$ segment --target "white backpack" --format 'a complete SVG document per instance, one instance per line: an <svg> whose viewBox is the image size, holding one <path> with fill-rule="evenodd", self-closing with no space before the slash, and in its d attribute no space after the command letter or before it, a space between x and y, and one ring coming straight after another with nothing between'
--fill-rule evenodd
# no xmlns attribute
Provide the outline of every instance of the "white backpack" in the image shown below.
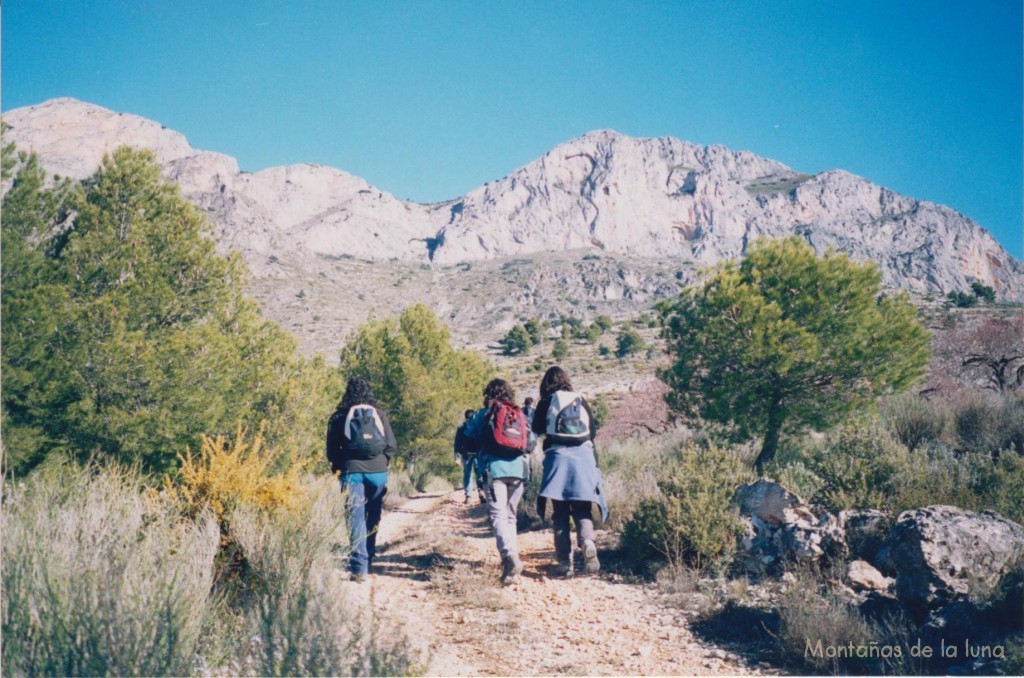
<svg viewBox="0 0 1024 678"><path fill-rule="evenodd" d="M581 394L569 391L556 391L552 396L547 415L546 434L564 439L578 440L582 442L590 439L591 422Z"/></svg>

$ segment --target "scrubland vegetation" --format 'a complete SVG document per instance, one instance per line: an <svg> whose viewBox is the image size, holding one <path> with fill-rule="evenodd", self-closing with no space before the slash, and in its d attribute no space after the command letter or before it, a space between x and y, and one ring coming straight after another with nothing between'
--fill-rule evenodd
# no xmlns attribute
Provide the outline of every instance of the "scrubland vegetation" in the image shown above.
<svg viewBox="0 0 1024 678"><path fill-rule="evenodd" d="M336 485L330 478L294 477L289 508L263 509L257 486L242 487L219 516L209 508L183 514L179 495L147 488L137 472L117 468L71 465L51 469L7 486L3 515L3 663L5 675L401 675L415 670L411 653L393 629L383 634L374 619L348 594L339 578L347 544L345 518ZM209 473L219 464L219 452L206 463Z"/></svg>
<svg viewBox="0 0 1024 678"><path fill-rule="evenodd" d="M296 342L246 298L241 263L216 255L200 215L163 180L150 153L120 149L87 181L47 183L35 158L4 148L4 180L13 182L3 199L3 672L7 675L382 675L414 673L422 667L400 632L349 599L340 577L348 546L343 502L323 460L323 430L348 375L358 372L368 379L390 418L400 447L389 480L392 497L458 482L450 444L462 410L479 406L482 387L497 371L485 357L453 347L448 329L427 306L409 306L400 316L370 321L346 340L337 370L299 354ZM725 264L653 314L617 322L608 317L525 320L506 334L501 351L534 373L551 360L575 360L584 375L612 362L651 372L656 326L667 355L661 372L675 420L664 434L598 441L612 530L621 536L620 566L636 576L672 579L682 588L731 587L730 561L743 525L730 505L736 486L764 473L824 510L876 508L891 513L938 503L994 512L1021 523L1024 511L1024 313L945 324L933 339L905 296L884 294L876 268L833 253L819 258L798 240L753 244L745 262ZM912 662L824 662L803 652L810 630L832 642L895 642L909 631L901 618L868 619L827 590L828 572L798 572L801 581L770 612L773 660L815 672L917 672ZM542 525L535 511L542 455L536 454L520 518L522 529ZM737 601L729 593L705 611L711 627ZM609 416L604 402L591 399L599 423ZM990 303L988 287L973 292Z"/></svg>
<svg viewBox="0 0 1024 678"><path fill-rule="evenodd" d="M58 180L49 188L36 159L6 146L3 155L4 180L14 182L3 198L3 357L2 668L4 675L405 675L419 670L401 633L348 597L340 576L348 548L344 502L321 460L324 423L341 391L342 375L319 359L301 358L294 339L262 315L245 293L241 262L216 255L201 216L164 181L151 154L123 148L106 158L95 176L78 184Z"/></svg>

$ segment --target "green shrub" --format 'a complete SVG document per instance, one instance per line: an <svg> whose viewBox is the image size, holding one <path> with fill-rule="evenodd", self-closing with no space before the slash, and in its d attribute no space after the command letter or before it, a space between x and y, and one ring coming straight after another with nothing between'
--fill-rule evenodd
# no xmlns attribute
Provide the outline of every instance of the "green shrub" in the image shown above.
<svg viewBox="0 0 1024 678"><path fill-rule="evenodd" d="M599 430L602 426L608 422L610 415L610 409L606 400L602 398L598 397L590 401L591 410L594 420L594 425L595 431Z"/></svg>
<svg viewBox="0 0 1024 678"><path fill-rule="evenodd" d="M569 355L569 345L564 339L559 339L553 344L551 356L557 360L562 360Z"/></svg>
<svg viewBox="0 0 1024 678"><path fill-rule="evenodd" d="M632 437L604 442L600 442L598 456L604 479L604 490L610 513L610 527L614 530L621 529L633 515L644 500L650 498L660 498L659 481L666 473L666 466L671 463L680 444L680 433L670 433L651 437Z"/></svg>
<svg viewBox="0 0 1024 678"><path fill-rule="evenodd" d="M822 486L812 499L834 511L856 508L886 509L890 506L894 483L898 474L908 467L909 451L893 438L887 430L874 421L857 421L839 428L810 455L809 469L822 480Z"/></svg>
<svg viewBox="0 0 1024 678"><path fill-rule="evenodd" d="M723 562L734 551L741 524L737 513L729 507L736 487L751 478L751 473L733 452L715 447L699 447L690 443L680 449L674 463L666 465L658 482L662 498L642 502L634 516L625 527L624 546L637 548L639 552L660 553L672 564L689 563L700 569Z"/></svg>
<svg viewBox="0 0 1024 678"><path fill-rule="evenodd" d="M537 318L530 318L524 322L523 327L529 336L530 340L533 344L540 344L543 338L543 327Z"/></svg>
<svg viewBox="0 0 1024 678"><path fill-rule="evenodd" d="M822 487L811 496L813 500L835 511L851 508L874 508L898 513L905 510L939 504L945 504L975 511L990 509L1018 522L1024 517L1024 457L1008 450L994 458L990 454L959 453L943 445L933 445L911 452L891 437L885 429L872 421L850 424L836 431L817 449L812 452L807 462L808 470L821 479ZM787 471L797 478L795 485L800 484L797 462L791 462L778 475L783 479Z"/></svg>
<svg viewBox="0 0 1024 678"><path fill-rule="evenodd" d="M948 293L947 297L951 303L957 307L962 308L972 307L978 305L978 296L957 290L955 290Z"/></svg>
<svg viewBox="0 0 1024 678"><path fill-rule="evenodd" d="M649 498L641 501L636 507L631 517L625 522L621 534L620 543L633 568L638 570L649 569L652 564L672 559L669 547L668 511L665 503L659 498Z"/></svg>
<svg viewBox="0 0 1024 678"><path fill-rule="evenodd" d="M989 464L988 459L981 459L978 470L974 475L973 489L979 497L979 509L991 509L1018 523L1024 523L1024 456L1013 453L1005 452Z"/></svg>
<svg viewBox="0 0 1024 678"><path fill-rule="evenodd" d="M580 338L584 339L589 343L594 343L601 337L605 330L599 325L595 323L591 323L583 332Z"/></svg>
<svg viewBox="0 0 1024 678"><path fill-rule="evenodd" d="M616 357L621 359L638 352L645 348L645 344L641 335L629 326L625 326L619 333L616 340Z"/></svg>
<svg viewBox="0 0 1024 678"><path fill-rule="evenodd" d="M929 444L941 441L946 433L948 422L948 409L943 401L936 399L927 399L915 394L907 394L886 400L880 407L882 417L897 440L912 451Z"/></svg>
<svg viewBox="0 0 1024 678"><path fill-rule="evenodd" d="M988 393L970 392L953 401L953 420L954 442L958 449L971 452L998 452L1002 445L1002 437L1000 411L1001 401L997 395Z"/></svg>
<svg viewBox="0 0 1024 678"><path fill-rule="evenodd" d="M425 461L434 475L443 475L441 469L451 465L452 444L458 420L453 414L478 404L483 387L493 374L493 366L475 351L453 347L448 326L428 307L419 304L408 307L397 317L369 321L352 333L340 354L340 373L346 378L359 374L368 380L378 401L387 411L398 445L398 451L391 461L392 469L407 466L418 472Z"/></svg>
<svg viewBox="0 0 1024 678"><path fill-rule="evenodd" d="M772 464L767 469L767 475L774 478L785 487L796 493L800 498L808 498L815 497L823 488L824 482L803 460L795 460L782 464Z"/></svg>
<svg viewBox="0 0 1024 678"><path fill-rule="evenodd" d="M972 282L971 287L972 291L979 300L985 303L994 303L996 296L994 288L982 284L978 282Z"/></svg>
<svg viewBox="0 0 1024 678"><path fill-rule="evenodd" d="M507 356L526 354L534 342L529 332L521 325L514 325L500 342L503 346L503 354Z"/></svg>
<svg viewBox="0 0 1024 678"><path fill-rule="evenodd" d="M958 455L944 446L924 451L920 451L910 454L887 485L889 495L887 506L895 514L905 510L940 504L952 505L969 510L979 510L986 508L984 499L978 492L979 482L993 461L981 455Z"/></svg>
<svg viewBox="0 0 1024 678"><path fill-rule="evenodd" d="M2 521L3 545L3 658L5 675L183 675L192 673L191 664L205 618L219 536L217 521L206 511L193 520L182 520L178 514L143 498L138 489L138 476L122 470L66 467L48 477L38 474L17 485L7 484Z"/></svg>

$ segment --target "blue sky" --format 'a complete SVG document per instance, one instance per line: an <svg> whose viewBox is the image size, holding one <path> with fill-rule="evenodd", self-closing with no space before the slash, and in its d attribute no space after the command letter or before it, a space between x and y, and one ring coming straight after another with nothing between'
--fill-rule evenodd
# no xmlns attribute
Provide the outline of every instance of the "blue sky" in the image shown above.
<svg viewBox="0 0 1024 678"><path fill-rule="evenodd" d="M233 155L247 171L300 162L324 163L358 175L401 198L430 202L453 198L535 159L553 146L594 129L609 128L635 136L672 136L693 142L749 150L809 173L840 167L905 194L951 206L986 227L1018 259L1024 250L1022 234L1022 4L1017 0L829 1L825 0L620 2L388 2L199 0L7 0L2 6L2 109L8 110L64 95L153 119L184 134L194 147Z"/></svg>

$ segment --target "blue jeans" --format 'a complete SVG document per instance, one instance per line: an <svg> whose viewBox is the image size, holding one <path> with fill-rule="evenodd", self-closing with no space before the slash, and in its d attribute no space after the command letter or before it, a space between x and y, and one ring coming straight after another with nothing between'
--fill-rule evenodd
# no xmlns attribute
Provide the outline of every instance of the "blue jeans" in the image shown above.
<svg viewBox="0 0 1024 678"><path fill-rule="evenodd" d="M347 491L347 503L349 510L349 528L351 552L349 560L349 569L354 574L368 574L370 566L375 555L375 543L383 506L383 501L387 491L387 472L378 473L348 473L341 476L342 489Z"/></svg>
<svg viewBox="0 0 1024 678"><path fill-rule="evenodd" d="M478 455L463 459L462 463L463 467L463 488L466 496L470 496L473 477L475 474L477 488L483 490L483 485L481 481L481 475L477 460Z"/></svg>

